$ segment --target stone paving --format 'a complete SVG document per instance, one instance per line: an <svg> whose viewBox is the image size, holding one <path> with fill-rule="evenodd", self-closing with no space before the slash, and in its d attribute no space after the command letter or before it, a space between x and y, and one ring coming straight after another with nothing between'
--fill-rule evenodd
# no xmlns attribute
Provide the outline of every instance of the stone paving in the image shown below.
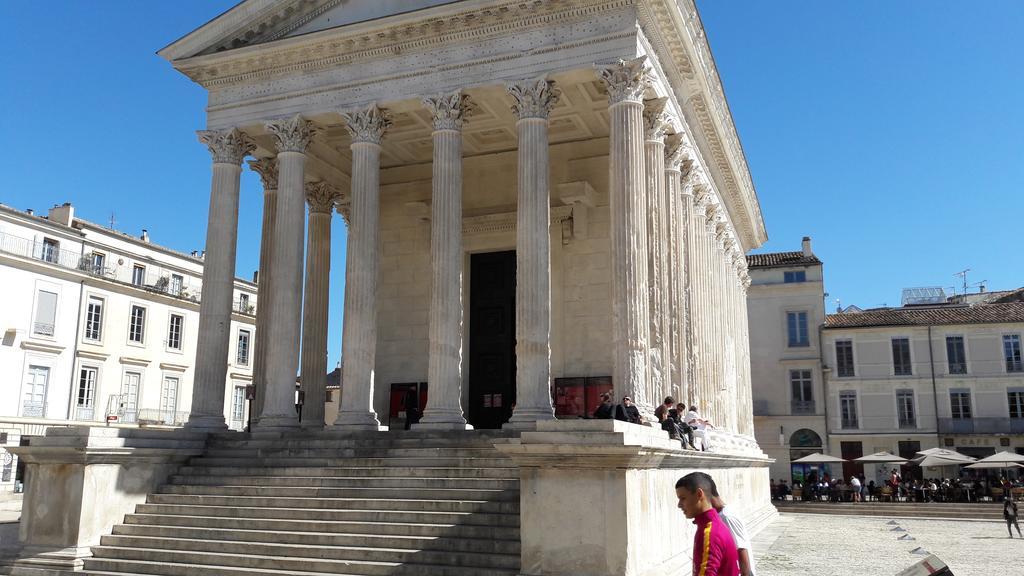
<svg viewBox="0 0 1024 576"><path fill-rule="evenodd" d="M754 542L758 576L797 576L818 575L841 576L886 576L895 574L921 560L924 556L912 554L913 550L920 547L936 555L948 565L956 576L996 575L1001 576L1024 576L1024 539L1009 539L1004 522L956 520L902 519L806 514L782 514L779 520L759 534ZM897 522L902 531L895 530L890 521ZM907 534L914 540L899 540Z"/></svg>

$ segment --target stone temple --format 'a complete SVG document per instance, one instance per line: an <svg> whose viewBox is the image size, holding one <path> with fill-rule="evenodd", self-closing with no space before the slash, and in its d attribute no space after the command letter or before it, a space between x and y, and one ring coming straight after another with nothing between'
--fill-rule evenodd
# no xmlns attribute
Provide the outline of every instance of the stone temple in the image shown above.
<svg viewBox="0 0 1024 576"><path fill-rule="evenodd" d="M31 574L81 570L97 574L407 574L646 575L687 569L692 526L675 507L674 481L689 470L708 470L755 529L772 520L766 459L753 438L746 300L746 253L766 240L759 204L701 22L693 0L246 0L158 52L176 69L208 91L207 125L198 135L212 154L212 181L194 397L188 427L177 431L84 428L55 429L18 452L29 468L20 547L10 573ZM227 432L223 415L239 202L241 168L245 159L264 184L252 433ZM647 422L665 395L693 405L714 424L712 452L683 451L657 427L586 418L604 390L633 398ZM343 341L343 384L337 416L324 421L327 338ZM348 232L344 289L329 286L331 217L343 216ZM423 403L423 417L409 432L386 427L409 392ZM344 334L327 333L328 300L344 297ZM295 411L295 374L301 374L302 420Z"/></svg>

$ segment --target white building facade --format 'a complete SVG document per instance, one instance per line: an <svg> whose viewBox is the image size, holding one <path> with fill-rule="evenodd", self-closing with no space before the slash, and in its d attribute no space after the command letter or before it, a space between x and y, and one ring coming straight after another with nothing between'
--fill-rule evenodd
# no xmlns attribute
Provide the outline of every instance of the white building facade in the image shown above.
<svg viewBox="0 0 1024 576"><path fill-rule="evenodd" d="M1024 335L1024 290L980 296L971 295L969 304L961 297L953 297L940 304L910 305L827 315L823 332L823 356L827 379L829 451L834 455L850 458L885 450L909 458L917 451L935 447L949 448L979 458L1004 450L1024 453L1024 365L1021 352ZM878 470L866 470L870 479Z"/></svg>
<svg viewBox="0 0 1024 576"><path fill-rule="evenodd" d="M185 255L149 242L146 232L139 239L74 217L71 204L53 207L45 217L0 205L0 326L4 338L0 344L0 434L4 435L3 445L18 445L23 437L41 435L48 426L87 422L117 425L182 425L188 418L194 381L203 262L198 254ZM225 417L233 429L241 429L246 423L245 386L251 383L255 334L256 284L239 279L234 280L231 320L231 352L223 385ZM0 489L12 488L16 460L4 451L0 473Z"/></svg>
<svg viewBox="0 0 1024 576"><path fill-rule="evenodd" d="M810 238L804 238L801 251L747 255L751 284L747 297L750 332L752 393L755 434L759 445L774 461L770 469L771 479L790 481L802 477L810 468L804 465L791 465L791 461L824 449L826 436L824 383L821 359L820 328L825 319L823 272L823 263L813 254Z"/></svg>

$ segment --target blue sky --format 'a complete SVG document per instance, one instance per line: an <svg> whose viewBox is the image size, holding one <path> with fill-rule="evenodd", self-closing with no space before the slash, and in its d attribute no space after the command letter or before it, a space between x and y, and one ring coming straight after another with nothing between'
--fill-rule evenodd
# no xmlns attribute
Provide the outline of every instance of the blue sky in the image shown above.
<svg viewBox="0 0 1024 576"><path fill-rule="evenodd" d="M826 290L845 305L897 305L902 286L954 286L954 272L970 267L969 281L987 280L990 289L1024 286L1019 254L1024 207L1024 80L1019 59L1024 50L1024 1L998 0L966 4L950 1L814 1L700 0L702 15L759 196L770 239L764 250L798 250L801 236L810 235L826 267ZM186 252L204 247L211 158L193 134L204 125L205 92L156 55L157 50L233 5L231 0L108 1L0 3L0 20L10 23L0 41L0 134L5 144L0 166L5 178L0 203L41 211L58 202L73 201L80 217L106 224L114 212L117 228L134 234L147 227L154 241ZM257 176L243 172L237 274L249 278L258 263L261 192ZM330 365L340 358L344 226L335 218Z"/></svg>

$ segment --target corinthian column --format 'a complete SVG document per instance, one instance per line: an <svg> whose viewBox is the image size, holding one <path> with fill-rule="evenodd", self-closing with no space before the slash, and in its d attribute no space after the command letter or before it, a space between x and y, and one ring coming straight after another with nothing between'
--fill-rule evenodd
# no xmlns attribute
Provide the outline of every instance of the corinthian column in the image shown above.
<svg viewBox="0 0 1024 576"><path fill-rule="evenodd" d="M609 188L611 221L610 227L612 271L613 341L613 381L617 398L631 396L641 413L651 419L656 400L648 395L649 359L648 336L649 331L647 233L644 168L643 93L650 80L645 56L598 68L598 74L606 85L609 98L610 134Z"/></svg>
<svg viewBox="0 0 1024 576"><path fill-rule="evenodd" d="M669 363L670 387L668 393L679 402L685 402L687 397L687 383L688 369L686 360L684 327L685 323L685 288L684 284L685 260L683 249L685 225L681 187L681 164L684 151L681 134L675 134L667 138L665 145L665 194L668 210L667 250L669 290L668 326L669 342Z"/></svg>
<svg viewBox="0 0 1024 576"><path fill-rule="evenodd" d="M665 131L669 121L664 111L668 98L659 98L645 102L643 113L645 138L644 147L647 208L647 238L648 260L650 355L650 396L656 406L671 390L671 381L669 370L670 363L668 301L669 294L667 248L668 235L667 202L665 195L664 151L665 147Z"/></svg>
<svg viewBox="0 0 1024 576"><path fill-rule="evenodd" d="M267 341L265 333L270 311L270 284L272 280L272 249L274 241L274 224L276 216L276 208L278 181L277 158L264 158L256 160L249 160L249 167L260 175L264 190L263 216L262 221L256 316L256 333L254 345L254 364L253 379L255 390L255 397L249 408L251 414L257 417L262 412L266 391L266 355Z"/></svg>
<svg viewBox="0 0 1024 576"><path fill-rule="evenodd" d="M373 407L377 316L376 294L378 279L379 208L381 139L390 122L388 112L372 104L368 109L342 115L352 138L351 219L347 248L342 357L343 361L341 404L334 425L340 428L359 430L379 430L381 426Z"/></svg>
<svg viewBox="0 0 1024 576"><path fill-rule="evenodd" d="M317 130L312 123L297 115L289 119L266 123L266 129L276 137L278 152L279 184L272 253L274 280L270 288L270 316L264 337L266 341L266 393L262 410L257 426L262 429L289 428L299 425L295 409L295 380L299 363L300 330L302 309L303 260L305 216L304 186L305 150Z"/></svg>
<svg viewBox="0 0 1024 576"><path fill-rule="evenodd" d="M422 99L433 118L433 134L431 242L432 284L429 323L429 348L428 371L429 395L423 416L416 428L469 429L461 406L462 360L462 272L462 125L469 112L468 96L459 92Z"/></svg>
<svg viewBox="0 0 1024 576"><path fill-rule="evenodd" d="M231 326L231 310L234 287L241 161L256 148L247 135L236 129L221 131L198 131L200 141L208 146L213 158L211 191L206 242L195 374L190 417L187 427L200 430L219 430L227 429L223 412Z"/></svg>
<svg viewBox="0 0 1024 576"><path fill-rule="evenodd" d="M319 428L324 426L325 395L327 359L329 284L331 245L331 218L339 195L334 188L323 182L306 184L306 200L309 208L306 254L306 274L303 313L300 377L304 400L301 423L302 427Z"/></svg>
<svg viewBox="0 0 1024 576"><path fill-rule="evenodd" d="M553 81L542 78L511 84L506 88L515 100L512 110L519 117L516 124L518 141L517 181L518 193L517 204L516 339L516 406L509 423L512 428L533 428L537 421L554 419L550 385L550 213L548 116L561 94Z"/></svg>

